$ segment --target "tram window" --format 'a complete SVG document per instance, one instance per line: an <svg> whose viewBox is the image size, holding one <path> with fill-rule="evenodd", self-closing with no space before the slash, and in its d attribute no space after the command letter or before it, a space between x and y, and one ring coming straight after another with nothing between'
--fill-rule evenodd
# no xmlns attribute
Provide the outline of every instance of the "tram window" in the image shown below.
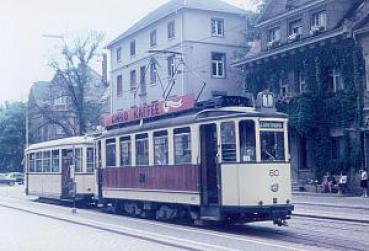
<svg viewBox="0 0 369 251"><path fill-rule="evenodd" d="M138 166L144 166L149 165L149 148L148 135L146 134L141 134L136 136L136 161Z"/></svg>
<svg viewBox="0 0 369 251"><path fill-rule="evenodd" d="M285 159L284 138L284 133L282 132L277 132L263 131L265 132L261 132L261 157L262 161L284 161Z"/></svg>
<svg viewBox="0 0 369 251"><path fill-rule="evenodd" d="M241 121L239 126L240 134L240 145L241 161L244 162L251 162L256 161L256 140L255 129L255 125L254 121Z"/></svg>
<svg viewBox="0 0 369 251"><path fill-rule="evenodd" d="M82 172L82 167L83 159L82 152L82 148L76 148L75 151L75 172L80 172L78 173Z"/></svg>
<svg viewBox="0 0 369 251"><path fill-rule="evenodd" d="M43 172L50 172L51 170L50 154L50 151L44 151L43 154Z"/></svg>
<svg viewBox="0 0 369 251"><path fill-rule="evenodd" d="M109 167L115 167L116 165L116 144L115 139L110 139L106 141L106 166Z"/></svg>
<svg viewBox="0 0 369 251"><path fill-rule="evenodd" d="M222 150L222 160L225 162L235 162L236 160L236 141L235 130L235 126L233 122L227 122L221 124L221 130L222 146L221 144Z"/></svg>
<svg viewBox="0 0 369 251"><path fill-rule="evenodd" d="M154 135L154 161L155 165L167 165L168 163L168 135L167 131L161 131L159 132L155 132Z"/></svg>
<svg viewBox="0 0 369 251"><path fill-rule="evenodd" d="M121 166L130 166L132 165L131 158L131 141L130 137L124 137L120 139L120 148L121 162Z"/></svg>
<svg viewBox="0 0 369 251"><path fill-rule="evenodd" d="M52 153L52 172L59 172L60 170L60 161L59 154L60 156L59 150L53 150Z"/></svg>
<svg viewBox="0 0 369 251"><path fill-rule="evenodd" d="M89 172L90 173L94 171L94 148L87 148L87 154L86 158L87 164L87 172Z"/></svg>
<svg viewBox="0 0 369 251"><path fill-rule="evenodd" d="M37 152L36 155L36 172L42 172L42 152Z"/></svg>
<svg viewBox="0 0 369 251"><path fill-rule="evenodd" d="M36 154L33 153L29 154L29 159L28 168L29 172L34 172L36 171L35 166L35 155Z"/></svg>
<svg viewBox="0 0 369 251"><path fill-rule="evenodd" d="M187 128L178 128L174 130L174 136L175 160L175 164L190 164L191 162L192 151L191 148L191 130L188 126Z"/></svg>

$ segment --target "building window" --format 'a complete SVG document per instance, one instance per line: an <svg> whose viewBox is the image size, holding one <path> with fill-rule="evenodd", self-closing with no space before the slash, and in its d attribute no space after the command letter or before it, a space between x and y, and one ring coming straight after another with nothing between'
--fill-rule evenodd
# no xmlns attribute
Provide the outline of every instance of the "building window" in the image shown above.
<svg viewBox="0 0 369 251"><path fill-rule="evenodd" d="M53 150L52 153L52 172L59 172L60 170L60 151L58 150Z"/></svg>
<svg viewBox="0 0 369 251"><path fill-rule="evenodd" d="M168 163L168 135L167 131L162 131L160 132L155 132L154 135L154 161L155 165L167 165Z"/></svg>
<svg viewBox="0 0 369 251"><path fill-rule="evenodd" d="M42 162L42 152L37 152L36 155L36 172L42 172L43 168L42 167L43 163Z"/></svg>
<svg viewBox="0 0 369 251"><path fill-rule="evenodd" d="M289 34L290 36L295 34L299 35L302 34L303 30L302 22L301 20L297 20L292 22L289 24Z"/></svg>
<svg viewBox="0 0 369 251"><path fill-rule="evenodd" d="M58 125L56 125L55 130L55 134L60 136L61 135L65 135L65 131L64 131L63 127L62 127Z"/></svg>
<svg viewBox="0 0 369 251"><path fill-rule="evenodd" d="M57 106L63 106L68 105L71 101L71 100L70 96L68 96L62 95L64 96L60 96L54 99L54 105Z"/></svg>
<svg viewBox="0 0 369 251"><path fill-rule="evenodd" d="M121 50L122 52L121 47L118 47L116 50L116 60L117 64L121 63Z"/></svg>
<svg viewBox="0 0 369 251"><path fill-rule="evenodd" d="M43 154L43 172L50 172L51 170L50 152L51 151L44 151Z"/></svg>
<svg viewBox="0 0 369 251"><path fill-rule="evenodd" d="M135 40L132 40L130 43L130 55L132 56L136 55L136 44Z"/></svg>
<svg viewBox="0 0 369 251"><path fill-rule="evenodd" d="M300 71L299 73L298 71L298 75L299 91L301 93L306 93L307 91L307 87L305 73Z"/></svg>
<svg viewBox="0 0 369 251"><path fill-rule="evenodd" d="M142 66L140 69L140 95L146 95L146 66Z"/></svg>
<svg viewBox="0 0 369 251"><path fill-rule="evenodd" d="M86 157L87 161L87 172L90 173L94 172L95 163L94 159L95 161L95 155L94 148L87 148L87 159Z"/></svg>
<svg viewBox="0 0 369 251"><path fill-rule="evenodd" d="M132 91L136 90L136 70L132 70L130 73L130 90Z"/></svg>
<svg viewBox="0 0 369 251"><path fill-rule="evenodd" d="M174 130L174 144L175 160L175 164L179 165L184 164L191 164L192 153L191 148L192 150L191 143L191 129L188 127L184 128L178 128Z"/></svg>
<svg viewBox="0 0 369 251"><path fill-rule="evenodd" d="M109 167L115 167L116 165L116 144L115 139L108 139L106 142L106 166Z"/></svg>
<svg viewBox="0 0 369 251"><path fill-rule="evenodd" d="M283 97L287 97L289 94L289 85L288 81L284 80L280 80L280 96Z"/></svg>
<svg viewBox="0 0 369 251"><path fill-rule="evenodd" d="M151 62L150 65L150 81L151 85L155 85L157 81L157 75L156 75L157 73L156 64L155 62Z"/></svg>
<svg viewBox="0 0 369 251"><path fill-rule="evenodd" d="M148 166L149 164L149 147L148 134L142 134L136 136L136 164L139 166Z"/></svg>
<svg viewBox="0 0 369 251"><path fill-rule="evenodd" d="M212 77L215 78L225 78L225 54L223 53L212 53Z"/></svg>
<svg viewBox="0 0 369 251"><path fill-rule="evenodd" d="M321 11L323 12L316 13L312 15L311 20L311 31L321 31L326 29L327 21L327 16L325 11Z"/></svg>
<svg viewBox="0 0 369 251"><path fill-rule="evenodd" d="M271 43L279 42L280 40L280 29L281 28L277 27L275 28L274 28L270 30L269 29L268 38L268 42Z"/></svg>
<svg viewBox="0 0 369 251"><path fill-rule="evenodd" d="M76 148L75 151L75 171L76 173L80 173L84 170L82 170L83 157L82 152L82 148Z"/></svg>
<svg viewBox="0 0 369 251"><path fill-rule="evenodd" d="M222 19L215 19L215 18L211 20L211 32L212 36L219 37L224 37L224 20Z"/></svg>
<svg viewBox="0 0 369 251"><path fill-rule="evenodd" d="M157 31L155 30L153 31L151 31L150 34L150 47L154 47L157 46Z"/></svg>
<svg viewBox="0 0 369 251"><path fill-rule="evenodd" d="M222 156L222 160L225 162L235 162L236 160L236 141L235 128L235 124L232 122L221 123L221 134L222 142L221 146Z"/></svg>
<svg viewBox="0 0 369 251"><path fill-rule="evenodd" d="M29 155L29 159L28 168L29 172L36 172L35 163L35 155L36 154L32 153L30 154Z"/></svg>
<svg viewBox="0 0 369 251"><path fill-rule="evenodd" d="M122 79L122 75L118 75L117 78L117 96L121 96L123 93L123 86Z"/></svg>
<svg viewBox="0 0 369 251"><path fill-rule="evenodd" d="M121 162L121 166L125 167L126 166L130 166L132 165L131 158L131 141L130 137L124 137L120 139L120 148Z"/></svg>
<svg viewBox="0 0 369 251"><path fill-rule="evenodd" d="M256 161L256 142L255 125L254 121L249 120L251 121L241 121L239 125L240 141L240 146L241 162L252 162Z"/></svg>
<svg viewBox="0 0 369 251"><path fill-rule="evenodd" d="M333 69L329 72L328 77L328 84L327 89L328 87L328 92L336 92L344 90L344 84L341 72L337 69Z"/></svg>
<svg viewBox="0 0 369 251"><path fill-rule="evenodd" d="M167 35L168 39L172 39L175 38L175 21L172 21L168 23L167 28Z"/></svg>
<svg viewBox="0 0 369 251"><path fill-rule="evenodd" d="M168 75L171 79L172 78L175 76L176 70L175 60L175 56L171 56L167 58L167 67Z"/></svg>

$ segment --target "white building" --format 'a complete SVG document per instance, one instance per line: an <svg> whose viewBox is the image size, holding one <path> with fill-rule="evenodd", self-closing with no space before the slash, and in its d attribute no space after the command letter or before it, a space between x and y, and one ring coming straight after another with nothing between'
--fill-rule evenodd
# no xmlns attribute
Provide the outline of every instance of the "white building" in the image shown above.
<svg viewBox="0 0 369 251"><path fill-rule="evenodd" d="M193 94L201 100L205 100L218 95L241 95L243 88L242 81L236 71L229 66L236 54L245 49L245 38L243 31L245 27L245 12L241 9L218 0L172 0L146 16L108 45L111 55L112 108L113 112L161 100L175 96L181 96L187 94Z"/></svg>

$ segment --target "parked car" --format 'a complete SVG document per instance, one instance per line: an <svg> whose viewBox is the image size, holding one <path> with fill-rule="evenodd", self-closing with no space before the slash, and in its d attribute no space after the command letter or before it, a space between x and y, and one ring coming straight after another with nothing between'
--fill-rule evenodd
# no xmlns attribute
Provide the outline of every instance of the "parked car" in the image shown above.
<svg viewBox="0 0 369 251"><path fill-rule="evenodd" d="M15 172L11 172L13 173L1 174L0 175L0 184L8 184L8 185L23 184L24 182L24 175L23 173Z"/></svg>

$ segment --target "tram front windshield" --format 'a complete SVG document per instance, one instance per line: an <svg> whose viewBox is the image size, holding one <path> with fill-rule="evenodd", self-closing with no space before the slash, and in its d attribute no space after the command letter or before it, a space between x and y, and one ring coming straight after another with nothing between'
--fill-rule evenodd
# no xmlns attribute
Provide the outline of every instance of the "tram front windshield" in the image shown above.
<svg viewBox="0 0 369 251"><path fill-rule="evenodd" d="M261 160L264 161L285 161L285 155L284 138L284 134L283 132L263 131L265 132L261 132Z"/></svg>

